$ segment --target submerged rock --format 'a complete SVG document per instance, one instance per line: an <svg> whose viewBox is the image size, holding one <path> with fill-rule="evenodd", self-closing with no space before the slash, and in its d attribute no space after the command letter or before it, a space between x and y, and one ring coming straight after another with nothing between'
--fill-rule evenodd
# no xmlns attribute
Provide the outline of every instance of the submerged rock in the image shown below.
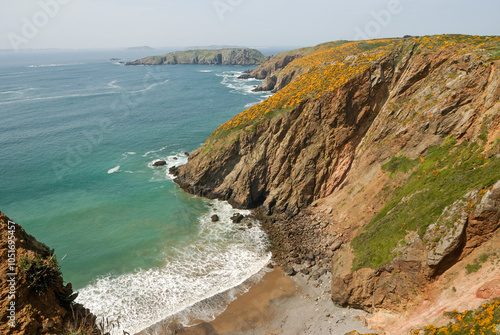
<svg viewBox="0 0 500 335"><path fill-rule="evenodd" d="M244 216L243 215L239 213L235 213L231 218L231 220L235 223L239 223L243 220Z"/></svg>
<svg viewBox="0 0 500 335"><path fill-rule="evenodd" d="M160 160L153 163L154 168L155 167L159 167L164 166L167 164L165 160Z"/></svg>

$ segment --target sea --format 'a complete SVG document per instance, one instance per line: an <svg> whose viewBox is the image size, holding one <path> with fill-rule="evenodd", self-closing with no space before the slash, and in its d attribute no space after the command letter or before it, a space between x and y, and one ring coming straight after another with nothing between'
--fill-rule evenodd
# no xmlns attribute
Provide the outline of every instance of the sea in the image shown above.
<svg viewBox="0 0 500 335"><path fill-rule="evenodd" d="M236 79L242 72L253 67L188 65L160 66L123 66L124 62L159 53L154 51L120 50L0 52L0 210L40 241L54 249L66 283L71 283L78 296L76 301L88 308L115 333L135 333L157 324L173 322L189 325L201 320L210 320L223 311L229 302L248 288L252 280L258 280L270 259L267 237L257 221L249 228L234 224L229 218L235 213L250 214L243 210L234 209L226 202L201 198L186 193L174 183L168 168L187 163L187 153L193 152L220 125L247 108L267 98L269 93L256 93L251 90L261 81ZM156 160L166 160L166 167L152 167ZM221 220L213 223L211 217L215 213Z"/></svg>

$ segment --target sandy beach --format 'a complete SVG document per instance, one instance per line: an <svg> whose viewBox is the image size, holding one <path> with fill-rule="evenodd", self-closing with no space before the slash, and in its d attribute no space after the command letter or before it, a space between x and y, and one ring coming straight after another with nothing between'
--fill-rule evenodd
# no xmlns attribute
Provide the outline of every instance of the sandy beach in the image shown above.
<svg viewBox="0 0 500 335"><path fill-rule="evenodd" d="M241 335L262 334L324 334L341 335L356 329L360 333L370 333L369 329L364 326L363 321L367 315L364 311L337 307L330 301L330 273L325 274L317 281L308 282L307 277L301 274L292 277L286 276L280 268L275 268L264 275L262 279L230 304L225 311L210 322L204 322L195 326L176 330L176 334L214 335L219 334L237 334Z"/></svg>

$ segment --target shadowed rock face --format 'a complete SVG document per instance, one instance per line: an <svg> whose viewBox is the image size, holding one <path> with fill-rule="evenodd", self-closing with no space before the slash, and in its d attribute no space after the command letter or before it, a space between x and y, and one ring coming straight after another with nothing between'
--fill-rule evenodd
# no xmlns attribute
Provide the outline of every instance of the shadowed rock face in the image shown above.
<svg viewBox="0 0 500 335"><path fill-rule="evenodd" d="M370 220L389 198L390 192L383 190L387 181L380 176L380 167L392 157L402 155L414 159L422 155L432 146L439 145L450 135L461 141L475 142L484 124L488 122L491 144L500 132L500 63L474 54L459 54L453 50L441 50L425 56L414 51L401 49L382 57L361 74L350 79L345 85L316 99L306 99L286 113L263 121L252 131L240 131L238 138L209 140L191 155L187 164L176 169L176 182L189 192L203 196L224 199L239 207L260 209L273 216L274 240L294 250L299 244L301 253L317 250L325 257L334 252L323 246L330 233L326 229L314 228L307 246L300 244L300 238L294 240L297 214L312 211L311 218L320 211L329 210L329 227L337 224L336 233L344 229L341 248L335 251L332 264L332 298L336 303L368 309L379 308L400 309L414 298L414 292L422 292L425 285L491 236L499 228L498 210L483 210L484 215L465 215L464 224L445 236L451 241L429 254L419 236L415 237L393 262L378 269L362 269L351 273L352 255L348 244L356 232L352 226ZM275 74L260 68L269 80ZM490 202L481 208L492 208L496 202ZM340 213L341 208L349 208L350 212ZM308 225L302 217L299 226ZM286 263L292 257L279 257Z"/></svg>
<svg viewBox="0 0 500 335"><path fill-rule="evenodd" d="M80 320L86 317L89 323L85 329L91 329L95 318L80 305L72 304L73 294L71 284L64 285L63 279L57 267L52 261L55 253L44 244L39 242L32 236L26 233L21 226L9 220L7 216L0 212L0 228L1 232L0 247L0 253L2 261L0 265L0 277L9 280L14 278L15 285L3 285L0 289L0 333L5 334L27 335L38 334L59 334L74 329L75 315ZM26 260L38 260L42 267L38 270L44 270L34 276L23 263ZM12 320L12 315L8 309L15 306L15 320ZM13 254L16 261L9 264L7 260ZM9 321L14 321L14 327L10 326ZM14 277L13 273L18 273ZM81 323L82 328L85 323Z"/></svg>

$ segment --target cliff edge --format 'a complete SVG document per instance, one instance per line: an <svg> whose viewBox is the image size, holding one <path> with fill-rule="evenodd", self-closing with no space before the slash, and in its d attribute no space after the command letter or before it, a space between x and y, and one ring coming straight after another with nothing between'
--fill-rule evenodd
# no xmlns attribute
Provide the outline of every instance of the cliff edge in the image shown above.
<svg viewBox="0 0 500 335"><path fill-rule="evenodd" d="M0 228L2 232L0 243L0 253L2 261L0 265L0 275L3 279L0 294L0 333L5 334L27 335L38 334L57 334L75 332L89 334L98 333L95 324L95 317L80 305L73 303L76 296L70 284L65 285L56 259L53 251L30 235L19 225L0 212Z"/></svg>
<svg viewBox="0 0 500 335"><path fill-rule="evenodd" d="M500 83L499 38L457 35L342 43L292 60L277 74L288 83L267 100L243 112L217 129L198 150L191 155L186 165L172 169L180 186L193 194L224 199L239 207L253 208L260 212L275 245L274 257L293 272L308 273L319 266L332 272L332 298L335 303L370 310L410 315L425 301L434 301L441 292L429 290L446 279L448 284L463 277L459 270L486 248L492 256L491 243L498 235L500 206L498 195L500 175ZM500 274L496 269L482 279L483 284Z"/></svg>

